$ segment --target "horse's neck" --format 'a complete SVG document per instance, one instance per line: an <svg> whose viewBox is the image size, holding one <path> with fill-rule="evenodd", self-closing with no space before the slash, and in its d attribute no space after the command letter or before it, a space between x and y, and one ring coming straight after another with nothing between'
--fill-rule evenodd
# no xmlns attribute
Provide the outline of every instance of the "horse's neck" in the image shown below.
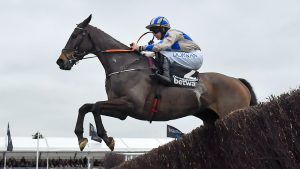
<svg viewBox="0 0 300 169"><path fill-rule="evenodd" d="M92 37L94 41L96 46L95 47L100 49L98 50L103 50L119 48L122 49L129 49L129 47L120 42L103 31L97 28L90 25L89 26L88 24L87 29L89 29Z"/></svg>
<svg viewBox="0 0 300 169"><path fill-rule="evenodd" d="M141 57L134 53L101 53L97 52L99 53L94 53L99 56L98 57L102 64L106 72L106 74L119 71L126 65L128 65L132 63L140 57ZM95 49L99 51L101 50L102 51L110 49L129 49L129 47L123 44L101 30L95 27L89 25L88 28L90 31L91 36L93 39Z"/></svg>

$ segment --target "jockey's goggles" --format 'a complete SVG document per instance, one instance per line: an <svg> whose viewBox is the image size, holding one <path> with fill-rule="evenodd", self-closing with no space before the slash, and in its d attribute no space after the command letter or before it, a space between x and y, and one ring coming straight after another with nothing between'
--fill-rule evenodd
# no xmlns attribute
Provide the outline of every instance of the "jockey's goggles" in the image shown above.
<svg viewBox="0 0 300 169"><path fill-rule="evenodd" d="M151 31L155 34L159 33L160 31L161 33L161 29L159 28L154 28L149 30Z"/></svg>

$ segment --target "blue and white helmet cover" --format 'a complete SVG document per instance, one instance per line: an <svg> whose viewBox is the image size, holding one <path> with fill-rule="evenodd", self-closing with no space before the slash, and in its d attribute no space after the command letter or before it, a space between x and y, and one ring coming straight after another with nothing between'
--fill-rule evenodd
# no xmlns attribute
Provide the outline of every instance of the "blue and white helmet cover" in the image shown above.
<svg viewBox="0 0 300 169"><path fill-rule="evenodd" d="M157 16L159 17L156 17L151 20L149 25L145 27L148 29L152 28L153 27L160 27L158 26L170 28L170 26L169 22L166 18L162 16Z"/></svg>

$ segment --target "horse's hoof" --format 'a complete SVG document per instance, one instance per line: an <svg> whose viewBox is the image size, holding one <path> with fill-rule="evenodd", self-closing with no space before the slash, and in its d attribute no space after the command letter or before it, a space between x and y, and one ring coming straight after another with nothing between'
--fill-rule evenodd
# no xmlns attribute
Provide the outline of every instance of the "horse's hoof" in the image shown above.
<svg viewBox="0 0 300 169"><path fill-rule="evenodd" d="M112 152L114 150L115 142L113 138L114 137L108 137L108 140L107 145L110 149Z"/></svg>
<svg viewBox="0 0 300 169"><path fill-rule="evenodd" d="M79 143L80 151L84 151L83 150L88 142L88 139L87 138L83 138Z"/></svg>

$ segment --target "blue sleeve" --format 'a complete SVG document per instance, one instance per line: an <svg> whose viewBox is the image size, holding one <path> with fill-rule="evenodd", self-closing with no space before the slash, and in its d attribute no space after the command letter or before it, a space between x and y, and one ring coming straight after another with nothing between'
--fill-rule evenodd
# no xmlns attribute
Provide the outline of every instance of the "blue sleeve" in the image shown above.
<svg viewBox="0 0 300 169"><path fill-rule="evenodd" d="M153 44L151 45L147 45L145 48L146 51L152 51L154 46Z"/></svg>

